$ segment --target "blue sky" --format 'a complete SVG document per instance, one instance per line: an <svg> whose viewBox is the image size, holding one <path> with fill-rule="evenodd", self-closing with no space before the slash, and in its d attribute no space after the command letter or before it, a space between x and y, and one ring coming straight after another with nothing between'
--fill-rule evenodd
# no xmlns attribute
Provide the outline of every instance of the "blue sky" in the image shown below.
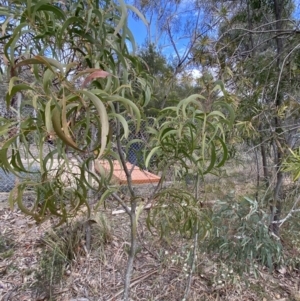
<svg viewBox="0 0 300 301"><path fill-rule="evenodd" d="M167 7L167 11L172 12L171 16L171 25L173 35L176 30L177 31L174 36L175 40L176 38L182 35L182 30L184 26L188 20L194 12L187 4L190 0L182 0L180 5L175 7L168 5L171 7ZM174 48L166 37L167 35L162 32L160 28L156 28L157 24L157 15L154 13L152 16L152 22L150 30L151 42L157 43L157 47L162 46L162 52L167 56L171 55L174 51ZM145 43L145 39L149 36L147 35L149 28L139 19L133 18L130 12L128 15L128 25L133 34L133 35L138 46L143 46ZM178 41L174 41L178 49L184 49L189 40L188 38ZM165 16L161 19L163 19L167 16ZM156 36L161 34L161 36ZM147 19L147 16L144 17Z"/></svg>
<svg viewBox="0 0 300 301"><path fill-rule="evenodd" d="M133 18L131 14L129 14L128 21L128 26L130 29L134 37L136 43L138 47L140 47L144 46L146 41L148 29L144 22L139 19ZM166 58L175 57L175 52L173 47L170 43L170 42L166 40L166 35L163 35L161 39L158 41L159 45L156 46L160 47L161 45L161 49L160 49L162 53ZM181 39L180 41L176 41L176 46L179 52L182 53L184 52L189 41L189 37L185 39ZM155 31L155 21L153 25L152 23L151 34ZM153 40L153 35L152 38Z"/></svg>
<svg viewBox="0 0 300 301"><path fill-rule="evenodd" d="M177 53L181 56L184 55L185 51L189 48L191 40L190 40L193 33L196 28L206 31L207 22L209 22L202 9L195 9L193 5L191 5L191 0L182 0L178 6L175 6L169 3L165 0L166 10L161 13L159 22L156 12L153 13L152 18L152 23L150 29L140 20L136 18L133 18L131 13L128 14L128 25L135 39L137 45L141 47L145 45L146 38L148 38L148 32L150 31L151 42L153 42L167 59L178 58ZM156 26L164 26L170 24L173 40L171 43L168 34ZM188 28L185 26L190 26L189 33L183 33ZM197 27L194 27L198 21ZM163 14L167 11L167 15ZM170 23L168 23L167 19L168 18ZM176 45L176 51L174 45Z"/></svg>
<svg viewBox="0 0 300 301"><path fill-rule="evenodd" d="M144 45L145 44L145 40L147 36L147 26L140 20L135 19L130 16L129 15L128 22L128 26L132 32L133 35L135 39L137 46L140 47ZM170 56L174 56L174 50L172 46L170 47L166 47L162 49L162 53L168 58ZM177 46L180 51L184 51L185 50L188 39L184 40L181 40L177 45ZM201 73L200 70L196 69L191 69L190 71L193 77L196 78L200 77Z"/></svg>
<svg viewBox="0 0 300 301"><path fill-rule="evenodd" d="M141 46L144 42L147 35L147 28L145 24L140 20L138 20L134 19L130 16L128 20L128 25L133 34L133 35L138 46Z"/></svg>
<svg viewBox="0 0 300 301"><path fill-rule="evenodd" d="M128 25L134 37L136 43L138 47L144 47L148 32L148 27L139 19L132 17L132 14L128 14ZM158 46L162 54L168 59L178 58L173 46L167 38L164 33L161 38L156 42L158 42ZM182 31L179 25L180 30L176 32L174 36L174 40L178 53L182 56L185 52L190 41L189 37L179 39L179 37L182 37ZM183 6L182 9L178 9L174 20L179 19L184 23L188 20L188 16L185 12L188 10L189 17L195 13L191 10L186 8L186 6ZM194 78L198 78L201 74L200 70L193 68L189 70L184 70L190 72ZM151 32L152 40L156 38L152 36L155 35L156 28L155 15L152 20ZM181 23L180 22L175 24L177 25ZM204 18L202 14L201 19ZM182 2L185 4L187 2ZM174 28L172 28L174 31L175 32Z"/></svg>
<svg viewBox="0 0 300 301"><path fill-rule="evenodd" d="M138 46L142 46L145 42L145 41L147 34L147 28L145 24L140 20L134 18L133 19L131 14L129 14L128 23L129 27L131 30L134 36L136 43ZM300 0L294 0L295 8L293 15L294 18L299 20L300 18ZM184 40L178 43L178 48L183 48L188 40L184 41ZM165 54L168 55L170 54L170 48L169 51L165 48ZM188 0L185 0L184 3L188 3Z"/></svg>
<svg viewBox="0 0 300 301"><path fill-rule="evenodd" d="M145 44L145 40L147 36L147 26L140 20L133 18L131 14L129 14L128 25L135 39L137 46L141 47ZM183 53L185 50L189 40L187 39L183 39L175 43L177 48L180 53ZM173 47L169 46L162 49L162 53L167 57L176 57L175 52ZM293 16L296 20L300 20L300 0L294 0L295 6L295 10ZM180 12L180 8L177 17L185 22L187 18L185 14ZM200 74L198 70L191 70L195 72L195 76L199 76ZM155 30L155 25L152 25L151 30L152 34ZM162 40L159 41L162 45L166 45L166 42ZM182 3L187 4L189 0L186 0ZM199 18L203 21L204 15Z"/></svg>

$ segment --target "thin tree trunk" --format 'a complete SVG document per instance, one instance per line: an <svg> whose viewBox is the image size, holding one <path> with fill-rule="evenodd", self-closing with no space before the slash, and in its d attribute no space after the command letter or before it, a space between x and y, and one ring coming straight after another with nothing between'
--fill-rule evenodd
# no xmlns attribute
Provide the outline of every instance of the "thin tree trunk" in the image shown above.
<svg viewBox="0 0 300 301"><path fill-rule="evenodd" d="M252 15L251 13L249 0L247 2L247 13L248 29L251 31L253 29L252 19ZM254 58L255 52L254 47L253 36L252 32L250 32L249 35L249 40L251 49L250 56L251 54Z"/></svg>
<svg viewBox="0 0 300 301"><path fill-rule="evenodd" d="M190 269L188 278L187 285L185 291L184 296L182 300L184 301L188 300L188 298L190 291L193 275L195 267L196 256L197 252L198 240L199 222L197 221L194 227L195 231L194 237L193 248L191 259ZM195 199L197 200L199 199L198 195L199 185L199 176L198 173L196 177L195 194Z"/></svg>
<svg viewBox="0 0 300 301"><path fill-rule="evenodd" d="M93 185L93 179L92 174L95 174L94 161L91 160L88 165L89 174L88 175L88 182L91 187L88 188L88 202L89 206L93 203L93 199L94 195L93 189L91 188ZM91 248L91 224L89 220L89 218L85 225L85 229L86 247L88 252L90 252ZM94 146L96 139L96 130L95 126L91 123L91 140L89 150L91 153L94 148Z"/></svg>
<svg viewBox="0 0 300 301"><path fill-rule="evenodd" d="M255 154L255 158L256 162L257 174L256 172L257 178L257 183L256 187L257 185L256 192L256 200L258 200L258 195L259 197L258 193L260 184L260 170L259 166L258 151L257 149L254 150Z"/></svg>
<svg viewBox="0 0 300 301"><path fill-rule="evenodd" d="M264 182L266 186L267 190L268 189L270 184L269 177L269 173L267 165L268 165L267 163L266 146L263 140L263 138L260 134L260 151L262 160L263 168L263 172ZM259 132L262 133L262 125L260 122L259 128Z"/></svg>
<svg viewBox="0 0 300 301"><path fill-rule="evenodd" d="M263 167L263 182L265 183L267 190L269 186L269 174L267 166L266 146L264 142L263 143L262 130L262 124L260 123L258 129L260 133L260 153L262 161ZM251 30L253 29L252 17L250 5L250 1L248 0L247 3L247 13L248 29ZM251 31L249 34L249 40L251 48L251 50L250 54L254 57L255 57L255 50L254 46L253 35ZM257 189L259 185L259 168L258 166L257 175ZM258 155L256 152L257 164L258 162ZM257 197L258 195L258 190L257 192Z"/></svg>
<svg viewBox="0 0 300 301"><path fill-rule="evenodd" d="M265 146L263 142L261 144L261 154L263 166L263 169L264 181L267 189L269 186L269 176L267 164L267 159Z"/></svg>
<svg viewBox="0 0 300 301"><path fill-rule="evenodd" d="M130 216L131 226L131 241L129 254L126 271L125 274L125 279L124 288L123 301L125 301L129 300L129 295L131 278L133 269L133 265L136 252L137 244L137 230L136 209L136 201L132 201L131 204L131 212Z"/></svg>
<svg viewBox="0 0 300 301"><path fill-rule="evenodd" d="M131 278L133 269L133 265L136 252L137 244L137 218L136 214L137 200L135 197L135 193L132 186L132 178L131 176L132 170L129 170L126 164L122 148L120 137L121 134L120 129L120 122L117 118L116 123L116 132L117 146L118 152L122 166L126 175L127 185L130 194L131 200L131 207L130 212L127 208L126 212L129 216L130 220L130 247L126 270L125 272L124 287L124 291L122 301L129 301L130 288ZM117 115L119 112L119 105L120 104L116 103L115 107ZM124 209L126 206L124 203L123 205Z"/></svg>
<svg viewBox="0 0 300 301"><path fill-rule="evenodd" d="M271 222L270 229L275 235L279 236L279 223L275 223L280 219L282 204L281 194L283 178L283 174L281 170L283 155L279 140L283 132L282 128L281 121L277 116L274 117L275 129L277 142L276 149L277 155L275 160L276 172L276 183L274 191L274 201L271 207ZM283 25L282 21L283 1L281 0L273 0L275 17L276 21L276 28L278 31L282 30ZM276 36L277 54L277 66L278 72L282 68L281 63L282 62L283 42L282 37ZM276 107L279 108L282 103L282 93L279 85L279 89L276 100Z"/></svg>

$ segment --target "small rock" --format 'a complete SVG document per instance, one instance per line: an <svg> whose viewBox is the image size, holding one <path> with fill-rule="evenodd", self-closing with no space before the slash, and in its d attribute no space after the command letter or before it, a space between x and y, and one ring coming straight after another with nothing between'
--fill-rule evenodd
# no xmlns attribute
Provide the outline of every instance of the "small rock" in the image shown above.
<svg viewBox="0 0 300 301"><path fill-rule="evenodd" d="M287 271L286 267L283 266L279 268L278 271L279 273L284 275L284 273L285 275Z"/></svg>
<svg viewBox="0 0 300 301"><path fill-rule="evenodd" d="M23 219L18 219L20 220L16 220L15 224L17 225L15 226L21 227L25 227L27 225L27 221Z"/></svg>

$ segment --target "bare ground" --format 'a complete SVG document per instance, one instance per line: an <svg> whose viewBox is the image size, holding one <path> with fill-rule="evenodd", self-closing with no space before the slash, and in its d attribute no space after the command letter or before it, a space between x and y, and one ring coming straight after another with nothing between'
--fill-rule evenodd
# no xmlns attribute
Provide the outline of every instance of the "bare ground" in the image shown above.
<svg viewBox="0 0 300 301"><path fill-rule="evenodd" d="M50 300L49 287L53 283L52 300L63 301L121 300L124 269L126 262L128 246L128 221L126 215L111 216L111 209L104 212L112 227L107 234L105 243L98 232L102 229L94 223L92 233L92 249L90 253L86 252L81 227L69 226L69 231L77 231L78 238L73 241L73 247L74 257L70 264L64 266L62 278L57 283L46 277L41 280L36 279L37 272L41 267L42 255L46 252L47 246L45 234L51 227L50 221L38 226L34 221L17 210L12 211L3 205L0 212L0 226L3 243L0 255L0 301ZM176 244L168 245L162 242L156 237L150 238L145 226L141 226L139 233L139 251L136 257L132 279L131 296L132 300L182 300L187 280L187 259L192 242L183 239L177 240ZM192 282L189 300L261 300L265 301L274 300L300 300L295 299L299 277L298 271L287 267L270 275L267 271L261 269L260 274L257 278L252 275L247 276L247 283L238 275L232 273L227 275L220 275L213 261L204 254L198 254L197 264ZM51 260L48 260L48 269L52 269Z"/></svg>
<svg viewBox="0 0 300 301"><path fill-rule="evenodd" d="M126 214L112 215L112 207L99 211L92 225L92 247L90 252L87 251L84 233L83 217L78 218L59 230L51 231L51 219L39 226L29 217L25 216L18 210L11 211L6 202L0 202L0 301L33 301L46 300L69 301L116 301L121 300L123 285L123 278L127 258L129 231L129 221ZM270 274L265 268L261 267L257 275L252 273L240 275L216 265L212 257L198 251L195 270L193 276L188 300L198 301L223 300L236 301L245 300L278 301L300 300L299 284L300 276L298 269L287 266L282 267ZM170 243L160 240L158 236L150 234L145 224L146 211L141 218L139 226L139 246L135 261L131 285L131 300L146 300L169 301L182 300L187 283L188 265L192 247L192 241L181 237L174 237ZM239 179L244 186L231 184L234 190L250 191L253 180L253 174L244 174ZM54 256L55 251L63 253L64 259L68 255L66 249L71 250L69 261L57 262ZM216 194L214 187L207 184L205 193L209 198ZM228 179L219 188L221 195L230 188ZM298 249L293 249L293 256L299 257L300 253ZM56 268L61 264L62 268Z"/></svg>

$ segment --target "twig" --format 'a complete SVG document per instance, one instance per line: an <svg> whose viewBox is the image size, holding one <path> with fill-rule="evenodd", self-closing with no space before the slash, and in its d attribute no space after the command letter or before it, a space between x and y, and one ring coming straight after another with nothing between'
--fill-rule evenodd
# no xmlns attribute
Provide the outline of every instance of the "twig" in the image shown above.
<svg viewBox="0 0 300 301"><path fill-rule="evenodd" d="M297 44L286 56L283 61L278 78L277 84L276 86L276 90L275 94L274 101L276 101L278 95L279 87L282 75L282 74L284 67L286 61L292 53L300 47L300 44Z"/></svg>
<svg viewBox="0 0 300 301"><path fill-rule="evenodd" d="M280 220L274 221L272 221L272 224L279 224L279 226L280 228L283 224L285 222L291 217L293 213L300 212L300 209L294 209L299 202L300 201L300 197L298 197L289 213L286 216L286 217Z"/></svg>
<svg viewBox="0 0 300 301"><path fill-rule="evenodd" d="M18 123L17 128L17 133L18 135L16 140L17 148L21 147L20 146L20 142L21 126L21 111L22 95L20 92L17 92L17 119Z"/></svg>
<svg viewBox="0 0 300 301"><path fill-rule="evenodd" d="M129 170L126 164L122 149L120 137L120 122L117 118L116 123L116 135L118 154L123 168L126 176L128 189L132 198L134 197L134 192L132 186L132 178L131 176L133 169ZM116 109L116 113L119 114L120 110L119 109L119 105L117 102L115 109Z"/></svg>
<svg viewBox="0 0 300 301"><path fill-rule="evenodd" d="M130 208L127 206L126 205L120 197L114 192L113 194L112 192L112 195L123 208L125 212L129 215L131 214L131 208Z"/></svg>
<svg viewBox="0 0 300 301"><path fill-rule="evenodd" d="M159 271L159 269L157 269L143 276L141 276L135 279L131 282L130 287L131 288L151 276ZM107 300L108 301L112 301L116 299L116 297L117 297L122 294L123 290L122 288L120 291L116 293L113 297Z"/></svg>
<svg viewBox="0 0 300 301"><path fill-rule="evenodd" d="M116 210L112 211L112 215L116 215L125 213L125 212L127 213L125 209L124 210L122 209L118 210ZM150 208L154 205L151 203L147 203L144 207L143 205L143 210L150 209L152 209ZM130 207L126 207L129 209L130 211Z"/></svg>

